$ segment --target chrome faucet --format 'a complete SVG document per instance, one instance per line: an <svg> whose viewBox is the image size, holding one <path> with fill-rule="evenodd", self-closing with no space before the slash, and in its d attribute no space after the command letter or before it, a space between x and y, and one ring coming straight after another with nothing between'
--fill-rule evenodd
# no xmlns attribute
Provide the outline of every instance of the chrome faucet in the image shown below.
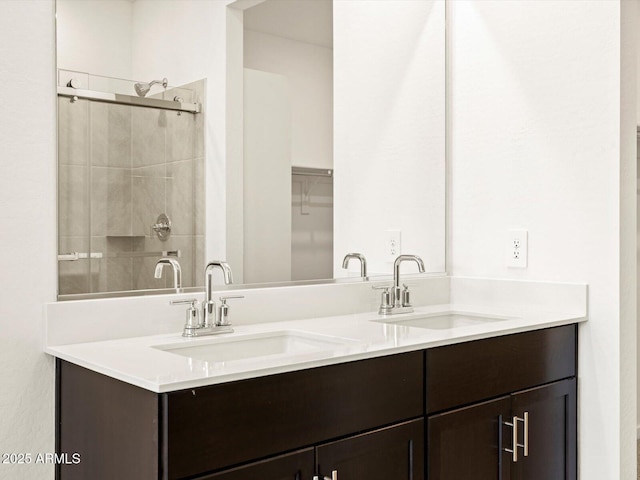
<svg viewBox="0 0 640 480"><path fill-rule="evenodd" d="M226 302L230 299L241 298L245 296L225 296L219 298L221 303L219 307L217 316L212 325L206 326L200 321L200 317L196 299L191 299L172 301L169 303L173 305L189 304L186 315L186 321L183 330L183 337L194 337L224 333L233 333L229 319L229 306Z"/></svg>
<svg viewBox="0 0 640 480"><path fill-rule="evenodd" d="M367 273L367 267L366 260L364 255L359 253L348 253L344 258L342 264L342 269L347 269L350 259L354 258L360 260L360 275L363 280L368 280Z"/></svg>
<svg viewBox="0 0 640 480"><path fill-rule="evenodd" d="M205 299L202 306L203 308L203 327L210 327L215 325L215 303L212 299L212 288L213 284L212 279L214 268L220 268L222 271L225 285L233 284L232 273L230 267L226 262L216 260L208 263L205 268Z"/></svg>
<svg viewBox="0 0 640 480"><path fill-rule="evenodd" d="M379 314L384 315L388 315L404 313L410 313L414 311L410 301L410 294L407 284L400 288L400 267L402 262L409 261L413 261L417 263L419 272L424 274L425 270L423 259L416 255L399 255L394 262L394 273L392 290L389 294L389 287L382 287L384 290L380 307Z"/></svg>
<svg viewBox="0 0 640 480"><path fill-rule="evenodd" d="M228 299L241 298L245 298L242 296L232 296L220 297L221 305L216 312L216 305L213 299L213 286L212 277L214 268L221 268L223 275L225 285L233 284L232 273L228 264L223 261L213 261L208 263L205 269L205 298L202 304L202 318L200 318L197 308L197 300L193 299L173 301L169 302L173 305L189 304L190 306L187 311L187 319L184 327L183 336L187 337L191 337L233 332L229 318L229 307L226 302Z"/></svg>
<svg viewBox="0 0 640 480"><path fill-rule="evenodd" d="M176 293L182 293L182 275L181 268L179 263L176 259L172 258L163 257L156 263L154 277L159 280L162 276L163 267L167 265L171 266L173 270L173 282Z"/></svg>

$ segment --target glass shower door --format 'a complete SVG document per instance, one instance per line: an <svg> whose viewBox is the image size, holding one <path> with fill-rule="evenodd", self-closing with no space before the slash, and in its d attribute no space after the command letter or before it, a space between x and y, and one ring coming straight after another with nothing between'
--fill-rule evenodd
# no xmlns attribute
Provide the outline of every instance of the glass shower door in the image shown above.
<svg viewBox="0 0 640 480"><path fill-rule="evenodd" d="M204 161L202 148L197 147L198 129L203 129L202 115L134 105L120 104L58 96L59 230L59 294L64 295L172 288L172 276L165 273L161 279L154 278L155 263L163 256L175 256L182 265L183 287L195 286L196 252L201 253L205 238L196 231L196 195L201 198L204 187L202 176L196 173ZM153 227L159 220L161 214L172 220L169 235L160 234ZM173 89L169 94L194 95L190 89Z"/></svg>

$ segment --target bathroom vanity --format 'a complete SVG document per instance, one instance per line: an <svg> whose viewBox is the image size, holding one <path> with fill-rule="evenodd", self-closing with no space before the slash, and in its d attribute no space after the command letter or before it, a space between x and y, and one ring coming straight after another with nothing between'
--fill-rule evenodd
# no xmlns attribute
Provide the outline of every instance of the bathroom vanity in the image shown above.
<svg viewBox="0 0 640 480"><path fill-rule="evenodd" d="M426 349L424 344L383 349L356 360L335 356L328 364L257 376L158 393L61 359L70 355L58 355L57 368L56 451L81 453L79 465L58 465L57 479L117 479L302 480L323 479L448 480L497 478L508 479L576 479L576 413L577 325L566 320L564 325L506 334L502 332L467 341L453 338Z"/></svg>

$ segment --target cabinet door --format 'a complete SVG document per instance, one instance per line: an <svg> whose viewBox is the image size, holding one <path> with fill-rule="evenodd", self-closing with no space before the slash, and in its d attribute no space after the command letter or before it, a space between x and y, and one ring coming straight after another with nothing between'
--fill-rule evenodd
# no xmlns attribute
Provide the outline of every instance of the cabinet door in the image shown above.
<svg viewBox="0 0 640 480"><path fill-rule="evenodd" d="M307 449L284 455L232 469L202 477L198 477L198 480L253 480L257 479L264 480L311 480L313 476L314 464L314 448Z"/></svg>
<svg viewBox="0 0 640 480"><path fill-rule="evenodd" d="M528 432L524 430L524 425L520 422L520 441L524 443L524 436L528 433L528 457L523 457L523 448L519 449L518 461L512 464L512 477L521 480L538 480L542 479L573 480L577 479L576 454L577 443L576 412L576 380L573 378L517 393L512 396L512 413L521 418L528 412Z"/></svg>
<svg viewBox="0 0 640 480"><path fill-rule="evenodd" d="M509 454L503 451L508 440L503 438L503 432L508 433L502 424L509 419L511 399L508 395L492 401L477 404L429 417L428 422L428 439L427 443L428 457L428 480L506 480L510 479L509 462ZM550 479L554 477L540 477L536 480L544 478Z"/></svg>
<svg viewBox="0 0 640 480"><path fill-rule="evenodd" d="M424 480L424 422L422 418L372 432L333 442L317 447L317 471L320 477L339 478L339 480Z"/></svg>

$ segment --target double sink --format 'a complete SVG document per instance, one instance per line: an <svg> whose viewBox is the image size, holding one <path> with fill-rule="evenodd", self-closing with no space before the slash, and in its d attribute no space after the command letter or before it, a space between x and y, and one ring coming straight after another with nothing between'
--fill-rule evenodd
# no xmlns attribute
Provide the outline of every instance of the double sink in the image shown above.
<svg viewBox="0 0 640 480"><path fill-rule="evenodd" d="M291 357L300 358L333 355L360 343L352 339L297 330L280 330L276 331L241 335L228 335L203 339L186 340L180 343L153 346L153 348L192 359L214 364L245 361L275 361ZM447 312L423 315L418 317L412 315L406 319L401 315L371 320L371 322L403 327L410 327L438 331L468 327L512 319L511 317L481 315L470 312Z"/></svg>

